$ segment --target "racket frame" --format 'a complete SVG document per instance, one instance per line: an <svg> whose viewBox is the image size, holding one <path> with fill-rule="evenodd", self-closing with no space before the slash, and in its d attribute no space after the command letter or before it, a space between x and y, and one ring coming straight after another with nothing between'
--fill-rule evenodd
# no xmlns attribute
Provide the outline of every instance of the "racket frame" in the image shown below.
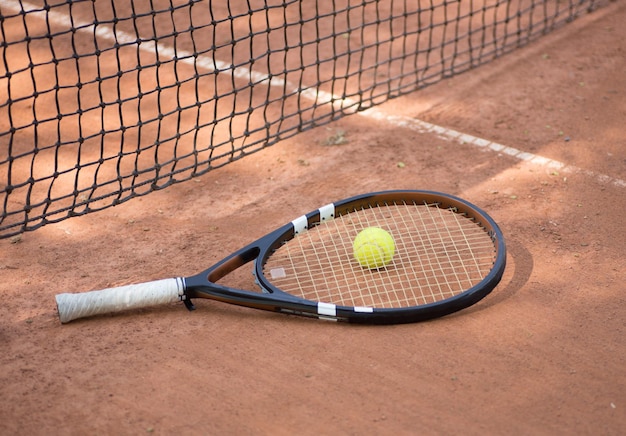
<svg viewBox="0 0 626 436"><path fill-rule="evenodd" d="M290 222L227 257L201 273L184 279L184 298L189 306L192 298L206 298L252 308L331 320L373 324L394 324L423 321L447 315L475 304L491 292L501 280L506 264L506 248L502 232L497 224L486 212L465 200L454 196L433 191L413 190L397 190L376 192L352 197L321 207ZM418 199L420 204L431 205L437 204L440 209L450 209L471 219L483 227L494 243L495 254L493 266L489 272L479 283L456 295L443 300L418 306L395 308L351 307L307 300L284 292L272 284L263 274L263 266L273 251L302 232L328 220L374 204L382 205L412 203ZM254 262L253 272L262 292L247 291L229 287L217 283L220 279L249 262Z"/></svg>

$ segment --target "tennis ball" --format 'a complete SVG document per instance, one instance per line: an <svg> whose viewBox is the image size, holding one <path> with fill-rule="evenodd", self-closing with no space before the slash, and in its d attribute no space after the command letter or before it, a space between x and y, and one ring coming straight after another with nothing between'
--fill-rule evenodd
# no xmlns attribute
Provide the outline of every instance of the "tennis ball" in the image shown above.
<svg viewBox="0 0 626 436"><path fill-rule="evenodd" d="M370 227L361 231L354 240L353 247L354 257L362 267L370 269L377 269L386 266L392 260L395 250L395 243L393 237L386 231L377 227Z"/></svg>

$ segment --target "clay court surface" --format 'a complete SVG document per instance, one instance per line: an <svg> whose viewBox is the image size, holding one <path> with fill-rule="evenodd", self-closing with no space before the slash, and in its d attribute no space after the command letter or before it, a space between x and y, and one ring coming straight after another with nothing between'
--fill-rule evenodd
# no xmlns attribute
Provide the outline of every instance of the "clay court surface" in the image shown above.
<svg viewBox="0 0 626 436"><path fill-rule="evenodd" d="M616 1L490 64L377 107L377 112L354 115L304 133L203 176L98 213L64 221L0 242L0 289L4 302L0 309L0 434L433 434L620 435L626 431L626 299L625 295L626 205L626 4ZM252 310L206 300L196 302L198 309L191 314L180 304L59 324L54 295L197 273L237 249L294 218L327 203L361 193L388 189L430 189L462 196L490 213L505 232L509 257L504 279L494 292L472 308L431 322L383 327L354 326ZM413 118L532 154L530 161L453 137L453 132L424 132L424 126ZM252 274L244 273L231 280L234 287L254 288Z"/></svg>

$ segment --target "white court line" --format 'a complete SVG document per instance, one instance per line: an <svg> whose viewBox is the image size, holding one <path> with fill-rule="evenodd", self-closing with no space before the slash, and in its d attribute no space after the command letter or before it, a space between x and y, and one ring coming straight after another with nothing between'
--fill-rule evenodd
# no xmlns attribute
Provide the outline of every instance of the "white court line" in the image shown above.
<svg viewBox="0 0 626 436"><path fill-rule="evenodd" d="M53 10L45 11L39 6L26 2L21 2L21 10L18 2L11 0L0 0L0 5L17 13L24 11L38 11L42 14L47 14L48 20L58 25L78 28L77 32L95 34L104 41L123 43L140 43L139 48L150 53L158 52L159 56L179 59L179 62L197 67L201 67L208 71L217 71L228 74L237 79L245 80L254 85L264 84L270 87L278 87L289 93L300 94L315 104L333 103L339 109L353 109L355 113L371 119L388 123L396 127L404 127L422 133L431 133L445 140L466 144L503 154L543 167L569 173L583 174L600 182L624 188L626 184L625 180L583 169L562 162L507 146L413 118L405 116L389 115L376 108L371 108L357 113L358 102L349 98L342 98L315 88L301 88L285 80L241 67L235 68L229 63L205 56L197 57L194 53L176 49L150 40L140 40L137 35L129 34L106 24L95 25L89 22L83 22Z"/></svg>
<svg viewBox="0 0 626 436"><path fill-rule="evenodd" d="M404 116L387 115L375 108L358 113L369 118L387 122L397 127L402 127L411 129L420 133L431 133L444 140L457 142L461 144L469 144L479 148L499 153L506 154L519 160L527 162L549 169L557 170L565 173L582 174L594 179L601 183L610 184L622 188L626 187L626 181L621 179L587 170L552 159L507 146L481 138L466 134L450 129L426 122L415 118Z"/></svg>

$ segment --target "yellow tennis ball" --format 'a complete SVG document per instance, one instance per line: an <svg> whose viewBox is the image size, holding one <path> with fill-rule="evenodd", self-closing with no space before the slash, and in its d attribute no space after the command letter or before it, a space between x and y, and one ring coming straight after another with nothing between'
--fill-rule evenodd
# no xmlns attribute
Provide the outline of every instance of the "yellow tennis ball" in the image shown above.
<svg viewBox="0 0 626 436"><path fill-rule="evenodd" d="M354 257L362 267L370 269L377 269L386 266L392 260L395 250L395 243L393 237L386 231L377 227L370 227L361 231L354 240L353 247L353 251Z"/></svg>

